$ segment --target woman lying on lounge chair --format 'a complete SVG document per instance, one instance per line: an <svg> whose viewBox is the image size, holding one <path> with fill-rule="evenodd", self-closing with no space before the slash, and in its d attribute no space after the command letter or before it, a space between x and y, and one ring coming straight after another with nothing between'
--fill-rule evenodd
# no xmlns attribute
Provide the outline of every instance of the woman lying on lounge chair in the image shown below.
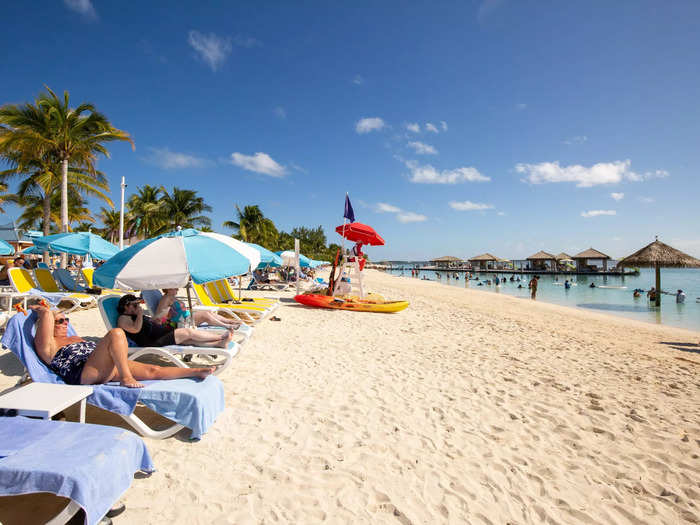
<svg viewBox="0 0 700 525"><path fill-rule="evenodd" d="M68 384L99 384L117 380L124 386L134 388L144 387L139 380L173 379L185 377L194 377L203 378L213 373L213 368L195 368L163 367L127 360L128 344L124 331L119 328L112 329L99 342L87 341L78 336L68 336L68 319L62 311L52 311L41 305L34 305L29 307L37 312L38 318L35 339L35 350L42 361Z"/></svg>
<svg viewBox="0 0 700 525"><path fill-rule="evenodd" d="M117 305L118 319L118 326L125 332L127 337L137 345L143 347L159 347L171 345L190 345L212 347L227 348L232 338L231 331L193 329L189 328L175 328L169 325L163 325L156 323L148 316L144 315L144 311L141 305L145 301L130 294L121 297Z"/></svg>
<svg viewBox="0 0 700 525"><path fill-rule="evenodd" d="M158 304L155 314L155 319L165 319L169 321L173 320L180 312L184 310L184 305L176 297L177 289L163 289L163 295ZM233 319L222 316L214 312L206 310L198 310L193 313L195 326L198 326L205 323L211 326L216 326L223 327L231 331L235 330L241 326L241 322Z"/></svg>

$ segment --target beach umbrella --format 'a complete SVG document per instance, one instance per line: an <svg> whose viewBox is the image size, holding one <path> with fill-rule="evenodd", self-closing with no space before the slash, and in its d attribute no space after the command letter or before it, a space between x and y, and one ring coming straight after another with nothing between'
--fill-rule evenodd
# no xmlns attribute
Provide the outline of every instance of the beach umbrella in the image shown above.
<svg viewBox="0 0 700 525"><path fill-rule="evenodd" d="M682 252L658 240L658 236L655 241L642 248L636 252L622 259L618 262L618 266L623 267L651 267L655 268L656 286L656 300L655 305L660 307L661 285L660 269L663 267L676 268L696 268L700 267L700 260Z"/></svg>
<svg viewBox="0 0 700 525"><path fill-rule="evenodd" d="M285 251L281 251L275 252L282 260L282 266L295 266L295 252L290 250ZM312 260L300 253L299 256L299 263L300 267L311 267L311 261Z"/></svg>
<svg viewBox="0 0 700 525"><path fill-rule="evenodd" d="M24 255L42 255L46 250L38 248L37 246L32 246L25 249L21 252ZM59 253L52 250L48 250L51 256L60 254Z"/></svg>
<svg viewBox="0 0 700 525"><path fill-rule="evenodd" d="M262 268L266 266L282 266L282 260L280 256L273 252L265 248L254 243L244 243L247 245L255 249L259 252L260 256L260 262L258 267Z"/></svg>
<svg viewBox="0 0 700 525"><path fill-rule="evenodd" d="M66 253L76 255L88 255L93 258L105 260L109 259L119 251L119 248L101 237L90 232L70 232L32 238L34 244L40 251L49 250L61 253Z"/></svg>
<svg viewBox="0 0 700 525"><path fill-rule="evenodd" d="M336 227L335 231L346 239L352 242L359 242L363 244L374 246L384 245L385 241L377 233L372 227L358 222L354 222Z"/></svg>
<svg viewBox="0 0 700 525"><path fill-rule="evenodd" d="M164 234L154 238L144 240L119 252L95 271L93 279L96 285L106 288L115 288L143 290L147 289L187 287L189 296L189 286L190 280L198 284L244 274L259 264L258 252L238 241L224 235L208 232L202 232L192 229L185 229ZM256 253L253 259L249 258L251 251ZM246 248L244 253L239 244Z"/></svg>
<svg viewBox="0 0 700 525"><path fill-rule="evenodd" d="M12 255L14 252L14 248L10 244L3 240L0 240L0 255Z"/></svg>

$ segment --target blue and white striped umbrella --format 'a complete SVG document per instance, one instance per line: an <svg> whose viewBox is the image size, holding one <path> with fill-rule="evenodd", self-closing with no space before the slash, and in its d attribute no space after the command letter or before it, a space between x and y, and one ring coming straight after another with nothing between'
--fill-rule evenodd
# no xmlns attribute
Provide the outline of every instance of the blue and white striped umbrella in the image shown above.
<svg viewBox="0 0 700 525"><path fill-rule="evenodd" d="M282 260L280 256L273 252L257 244L253 243L244 243L247 245L256 249L260 254L261 259L258 267L263 268L267 266L282 266Z"/></svg>
<svg viewBox="0 0 700 525"><path fill-rule="evenodd" d="M230 237L215 233L187 229L180 231L170 232L154 238L142 241L119 252L95 271L93 279L96 285L107 288L138 289L178 288L187 286L190 278L197 284L244 274L255 269L260 261L259 253L254 249Z"/></svg>
<svg viewBox="0 0 700 525"><path fill-rule="evenodd" d="M285 251L279 251L275 253L280 256L283 262L283 266L295 266L295 252L291 250ZM300 267L311 267L311 259L300 253L299 256L299 263Z"/></svg>

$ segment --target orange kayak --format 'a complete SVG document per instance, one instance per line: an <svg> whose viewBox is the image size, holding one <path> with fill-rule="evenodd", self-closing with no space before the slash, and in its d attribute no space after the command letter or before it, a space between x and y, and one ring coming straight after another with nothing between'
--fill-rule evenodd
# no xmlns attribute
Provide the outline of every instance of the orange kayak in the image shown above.
<svg viewBox="0 0 700 525"><path fill-rule="evenodd" d="M405 301L366 301L355 299L349 299L335 298L331 296L311 294L304 294L295 296L295 301L306 306L321 308L348 310L366 312L373 312L390 313L402 311L409 306L409 302Z"/></svg>

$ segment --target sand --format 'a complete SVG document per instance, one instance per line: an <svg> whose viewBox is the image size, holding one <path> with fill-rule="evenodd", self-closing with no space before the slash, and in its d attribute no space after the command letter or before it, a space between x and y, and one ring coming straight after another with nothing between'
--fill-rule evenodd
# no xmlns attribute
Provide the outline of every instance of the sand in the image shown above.
<svg viewBox="0 0 700 525"><path fill-rule="evenodd" d="M390 298L411 300L408 310L391 315L307 309L291 302L291 293L272 293L285 301L278 314L282 321L261 323L234 364L220 376L226 390L226 410L200 442L188 443L186 430L164 441L146 440L158 471L148 478L135 480L124 498L128 510L117 523L397 523L652 523L700 523L700 333L484 292L394 276L367 270L367 287ZM81 335L101 335L104 331L97 310L70 314ZM22 370L12 355L0 354L0 389L11 387ZM94 408L88 411L88 422L119 422Z"/></svg>

